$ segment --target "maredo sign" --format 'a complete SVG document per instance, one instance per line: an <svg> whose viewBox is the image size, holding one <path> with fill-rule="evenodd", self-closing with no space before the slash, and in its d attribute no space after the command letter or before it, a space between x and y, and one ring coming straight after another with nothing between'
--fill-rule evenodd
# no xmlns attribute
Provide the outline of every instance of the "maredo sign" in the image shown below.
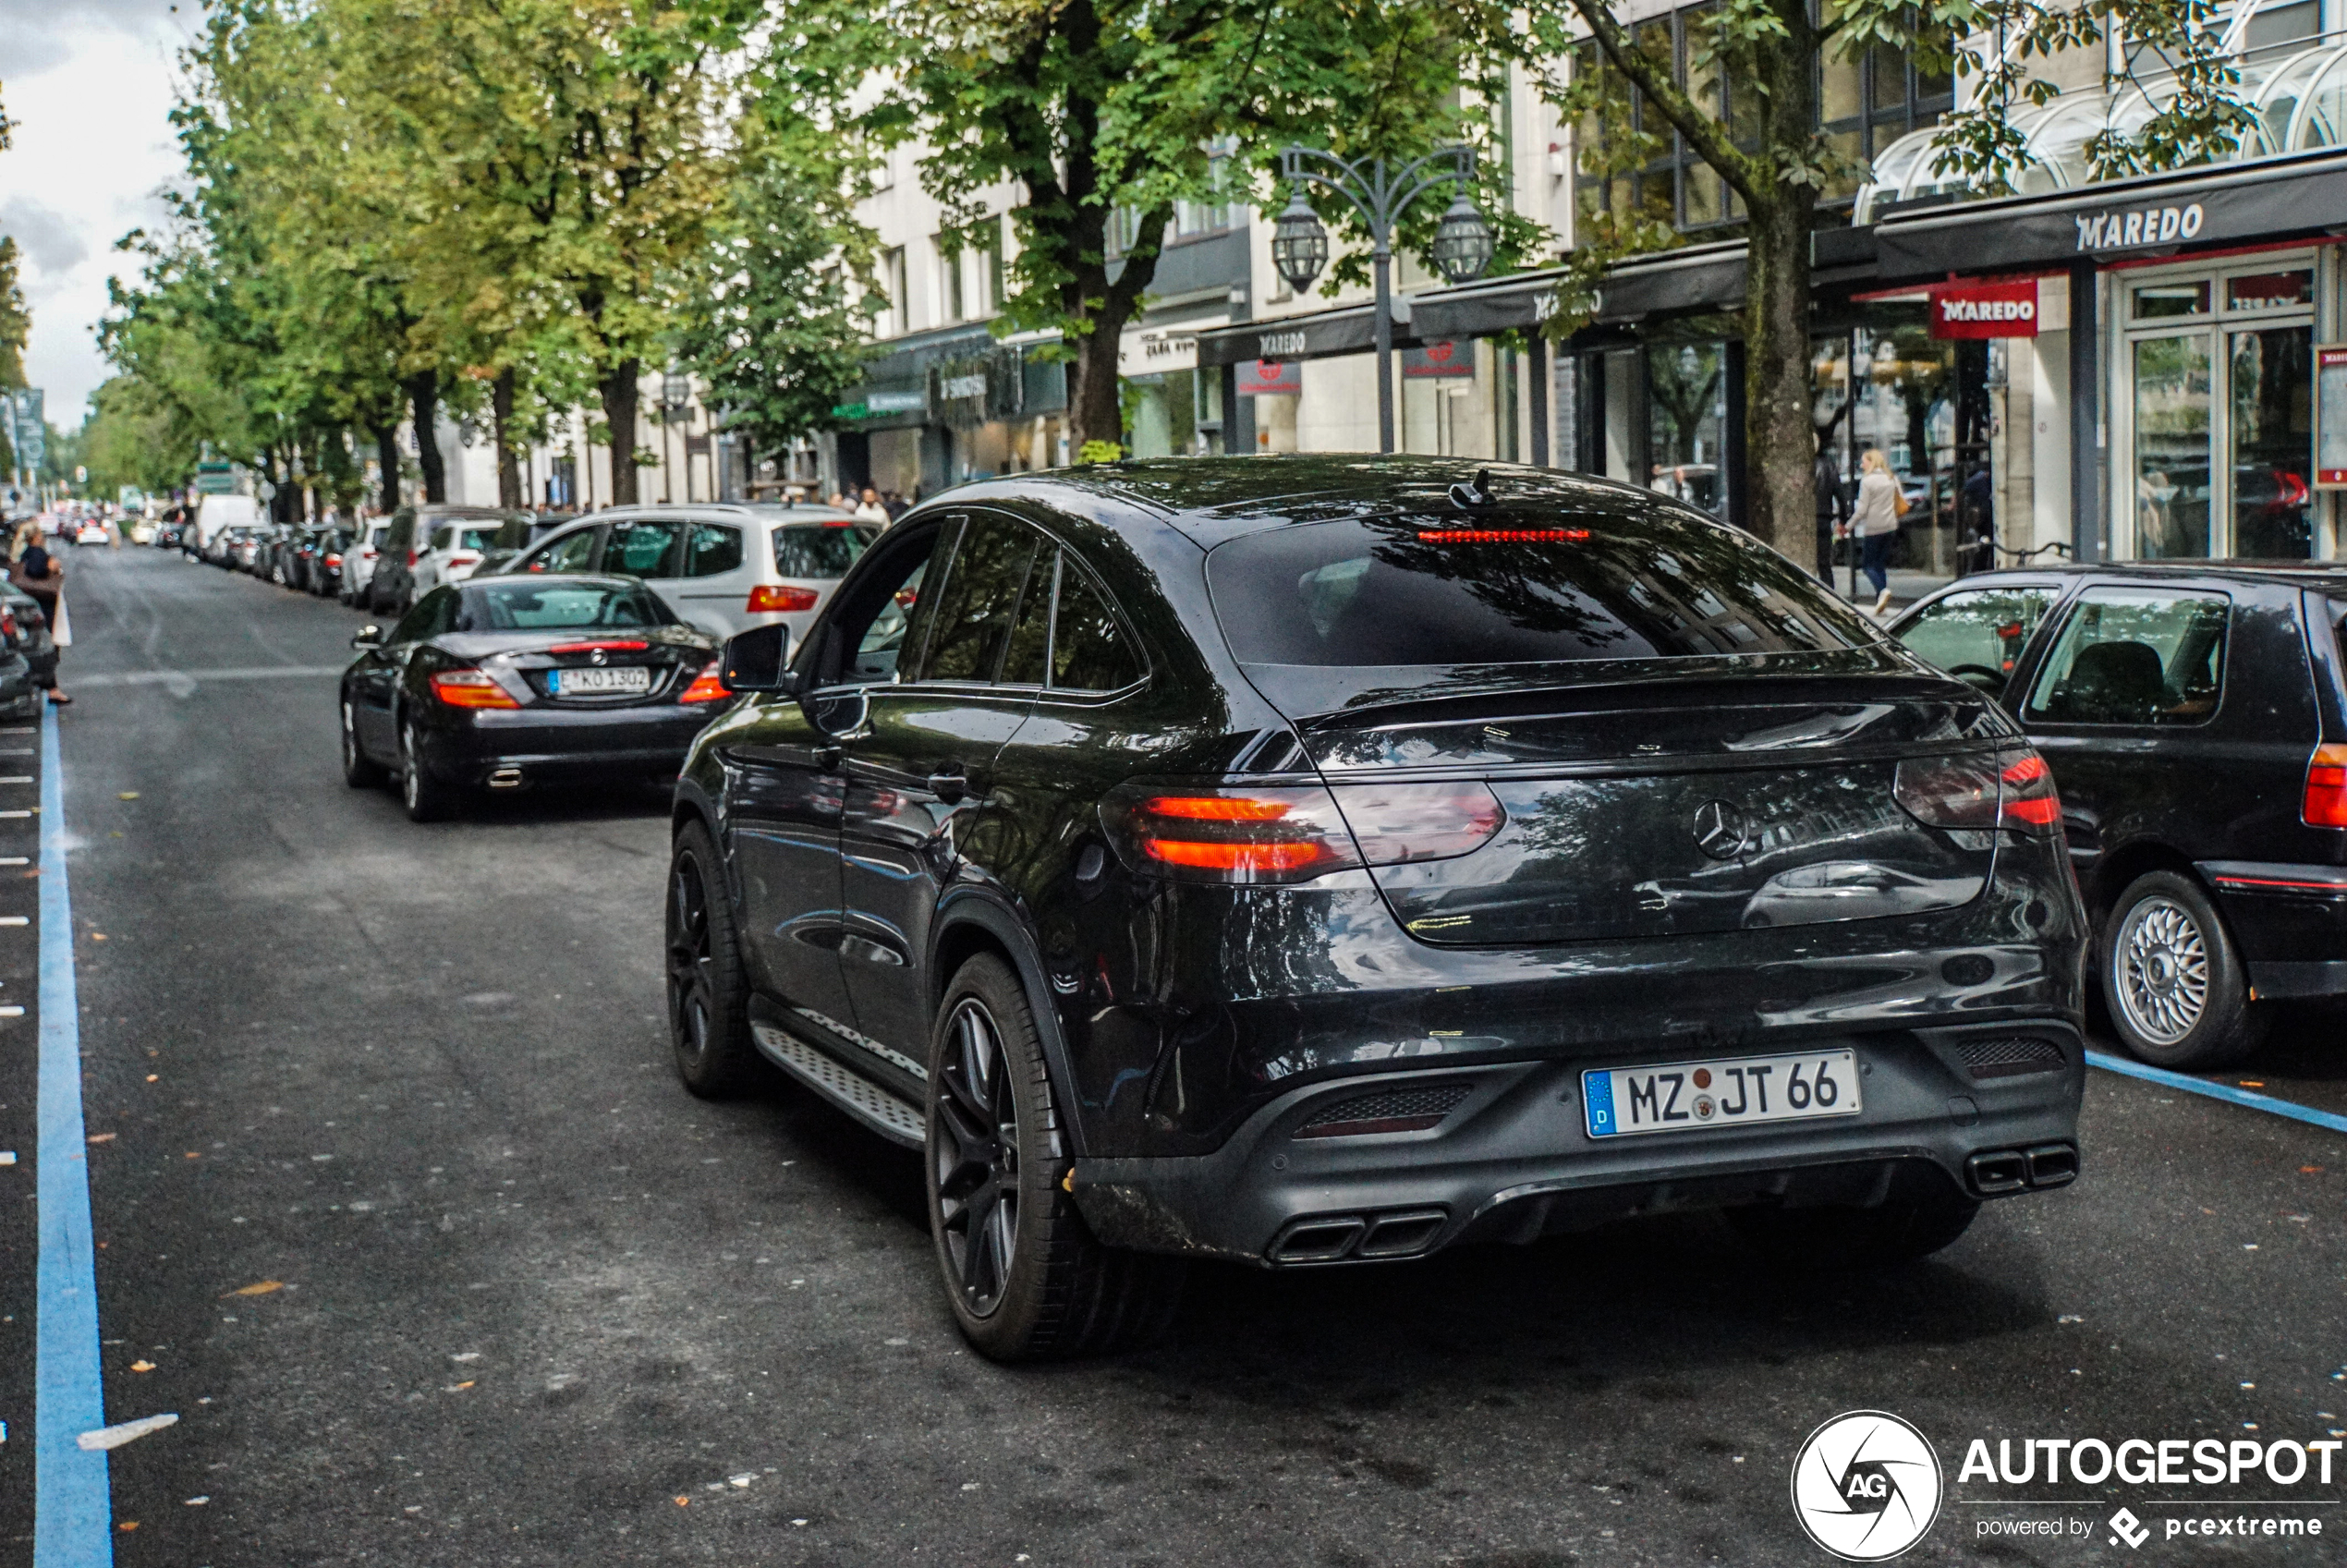
<svg viewBox="0 0 2347 1568"><path fill-rule="evenodd" d="M2038 298L2037 281L2033 278L2014 281L1955 283L1934 286L1929 292L1931 336L1940 339L1979 339L2031 337L2037 335Z"/></svg>

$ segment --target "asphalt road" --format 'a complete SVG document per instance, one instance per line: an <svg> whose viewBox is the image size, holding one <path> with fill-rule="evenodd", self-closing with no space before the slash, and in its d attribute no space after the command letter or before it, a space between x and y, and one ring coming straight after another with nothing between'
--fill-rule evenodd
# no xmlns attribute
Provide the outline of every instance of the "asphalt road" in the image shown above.
<svg viewBox="0 0 2347 1568"><path fill-rule="evenodd" d="M1170 1345L1115 1362L1006 1371L967 1351L940 1300L913 1162L797 1092L712 1108L685 1095L669 1069L658 988L665 809L651 796L529 796L417 828L386 793L346 789L335 764L333 676L357 617L333 605L146 550L70 552L75 704L61 721L107 1421L176 1412L178 1425L113 1451L114 1560L172 1568L371 1564L1557 1564L1820 1563L1787 1501L1794 1454L1818 1422L1854 1407L1895 1411L1931 1437L1951 1483L1940 1520L1907 1562L2062 1562L2134 1558L2100 1523L2123 1501L2150 1525L2207 1512L2323 1519L2320 1540L2152 1538L2139 1555L2167 1562L2347 1561L2347 1463L2330 1486L2022 1486L1956 1480L1973 1438L2315 1439L2347 1425L2347 1136L2132 1079L2093 1076L2076 1186L1993 1207L1940 1258L1887 1278L1828 1279L1759 1269L1705 1220L1650 1221L1537 1247L1477 1249L1379 1271L1202 1274ZM0 1270L0 1564L31 1560L32 1016L1 1023ZM2298 1015L2276 1045L2297 1082L2337 1098L2336 1016ZM35 930L0 927L0 1000L31 1001ZM1984 1521L2089 1521L2067 1538L1984 1534ZM0 915L32 911L35 881L0 868ZM0 819L0 857L35 854L28 823Z"/></svg>

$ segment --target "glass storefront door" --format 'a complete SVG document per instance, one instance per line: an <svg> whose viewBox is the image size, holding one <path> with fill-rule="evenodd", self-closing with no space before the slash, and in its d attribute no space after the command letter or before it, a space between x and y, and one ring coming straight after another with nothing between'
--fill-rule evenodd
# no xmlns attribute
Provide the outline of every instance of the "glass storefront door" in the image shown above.
<svg viewBox="0 0 2347 1568"><path fill-rule="evenodd" d="M2121 273L2118 291L2128 385L2122 394L2129 453L2122 470L2133 490L2132 504L2114 496L2128 532L2113 541L2122 554L2142 559L2234 557L2304 560L2313 549L2313 310L2315 273L2312 260L2260 258L2211 268Z"/></svg>

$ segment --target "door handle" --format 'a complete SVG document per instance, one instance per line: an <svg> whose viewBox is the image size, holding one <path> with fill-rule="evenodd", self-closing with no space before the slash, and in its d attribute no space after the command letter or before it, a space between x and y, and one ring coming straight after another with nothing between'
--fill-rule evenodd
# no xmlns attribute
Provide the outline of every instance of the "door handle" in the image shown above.
<svg viewBox="0 0 2347 1568"><path fill-rule="evenodd" d="M926 782L928 789L942 803L951 806L964 800L968 791L968 780L963 768L957 764L943 764L930 774Z"/></svg>

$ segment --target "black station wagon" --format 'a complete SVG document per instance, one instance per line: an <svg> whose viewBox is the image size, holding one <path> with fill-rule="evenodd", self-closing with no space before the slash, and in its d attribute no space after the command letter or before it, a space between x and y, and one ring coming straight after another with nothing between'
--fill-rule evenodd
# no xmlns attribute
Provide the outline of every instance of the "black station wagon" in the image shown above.
<svg viewBox="0 0 2347 1568"><path fill-rule="evenodd" d="M1549 472L1413 458L1234 458L1121 464L972 484L914 510L876 541L785 662L781 627L728 643L721 679L746 696L697 741L677 791L666 956L676 1063L696 1093L735 1089L771 1064L924 1159L936 1249L957 1320L981 1352L1005 1359L1106 1349L1165 1322L1186 1258L1301 1267L1414 1258L1464 1240L1518 1240L1672 1208L1721 1209L1765 1253L1803 1263L1894 1263L1948 1245L1987 1198L2063 1185L2076 1174L2085 930L2046 766L1993 701L1917 659L1750 537L1648 491Z"/></svg>
<svg viewBox="0 0 2347 1568"><path fill-rule="evenodd" d="M1917 603L1891 628L1907 646L2003 703L2052 769L2063 806L2067 845L2098 930L2097 967L2116 1032L2137 1057L2170 1067L2214 1068L2240 1060L2262 1038L2272 1000L2347 995L2347 691L2341 627L2347 612L2347 569L2202 562L2000 572L1971 577Z"/></svg>

